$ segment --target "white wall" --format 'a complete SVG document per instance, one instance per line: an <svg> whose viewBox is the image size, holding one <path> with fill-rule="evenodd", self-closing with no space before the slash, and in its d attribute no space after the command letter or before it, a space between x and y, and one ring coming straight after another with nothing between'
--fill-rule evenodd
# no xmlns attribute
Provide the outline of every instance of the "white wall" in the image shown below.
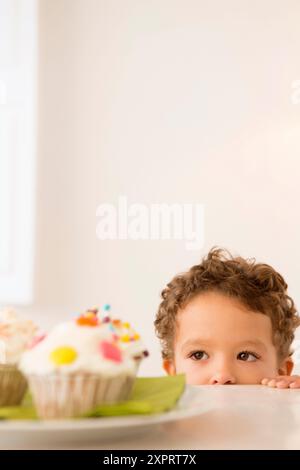
<svg viewBox="0 0 300 470"><path fill-rule="evenodd" d="M300 223L299 212L300 105L292 104L292 81L300 78L300 5L298 0L223 1L197 0L40 0L40 44L38 244L36 278L36 301L33 307L45 325L93 304L111 302L115 313L128 318L144 336L152 355L142 368L142 373L160 373L159 349L153 333L153 322L161 290L171 276L195 263L215 244L274 265L286 278L291 292L299 306ZM153 203L193 202L206 204L205 245L201 252L186 251L183 241L99 241L96 237L96 207L103 202L116 203L120 194L127 196L130 202Z"/></svg>
<svg viewBox="0 0 300 470"><path fill-rule="evenodd" d="M37 0L0 0L0 226L0 303L13 302L28 303L33 301L34 235L35 230L34 215L35 181L36 120L37 70Z"/></svg>

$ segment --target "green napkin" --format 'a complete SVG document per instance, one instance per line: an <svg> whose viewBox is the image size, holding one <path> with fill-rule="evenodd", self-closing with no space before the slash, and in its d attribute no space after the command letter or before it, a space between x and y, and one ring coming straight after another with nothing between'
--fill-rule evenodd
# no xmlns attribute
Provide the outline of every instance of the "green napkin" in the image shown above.
<svg viewBox="0 0 300 470"><path fill-rule="evenodd" d="M176 376L157 377L141 378L137 378L128 401L116 404L102 405L97 407L84 415L84 417L117 416L137 414L152 414L167 411L173 408L184 391L185 385L185 375L178 375ZM30 395L27 394L21 406L15 407L0 407L0 419L38 419Z"/></svg>

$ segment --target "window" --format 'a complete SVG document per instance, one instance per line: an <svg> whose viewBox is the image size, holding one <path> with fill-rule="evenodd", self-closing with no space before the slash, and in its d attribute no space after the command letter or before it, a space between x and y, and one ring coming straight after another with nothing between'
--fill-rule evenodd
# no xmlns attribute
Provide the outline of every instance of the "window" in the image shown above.
<svg viewBox="0 0 300 470"><path fill-rule="evenodd" d="M36 139L36 87L37 51L37 0L0 0L0 303L31 303L33 295L34 232L35 161Z"/></svg>

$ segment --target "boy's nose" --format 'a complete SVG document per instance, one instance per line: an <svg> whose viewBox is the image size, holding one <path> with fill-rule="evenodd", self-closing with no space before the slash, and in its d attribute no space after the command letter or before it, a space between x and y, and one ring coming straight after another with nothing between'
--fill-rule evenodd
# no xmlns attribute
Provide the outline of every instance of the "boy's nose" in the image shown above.
<svg viewBox="0 0 300 470"><path fill-rule="evenodd" d="M212 376L209 382L210 385L219 385L234 384L236 383L236 379L235 378L231 373L227 372L218 372Z"/></svg>

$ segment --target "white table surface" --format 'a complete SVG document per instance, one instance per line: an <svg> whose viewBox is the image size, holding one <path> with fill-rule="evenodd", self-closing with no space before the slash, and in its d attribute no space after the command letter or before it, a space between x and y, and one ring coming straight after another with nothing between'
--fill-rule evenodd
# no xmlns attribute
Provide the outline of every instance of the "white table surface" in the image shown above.
<svg viewBox="0 0 300 470"><path fill-rule="evenodd" d="M156 425L130 437L123 433L122 438L118 437L111 439L97 441L96 433L91 440L65 443L61 440L55 443L39 444L30 440L20 443L9 437L0 443L0 448L47 449L105 449L109 450L120 449L200 449L300 449L300 390L284 390L272 389L261 386L204 386L192 387L195 399L195 411L198 415L171 422Z"/></svg>

